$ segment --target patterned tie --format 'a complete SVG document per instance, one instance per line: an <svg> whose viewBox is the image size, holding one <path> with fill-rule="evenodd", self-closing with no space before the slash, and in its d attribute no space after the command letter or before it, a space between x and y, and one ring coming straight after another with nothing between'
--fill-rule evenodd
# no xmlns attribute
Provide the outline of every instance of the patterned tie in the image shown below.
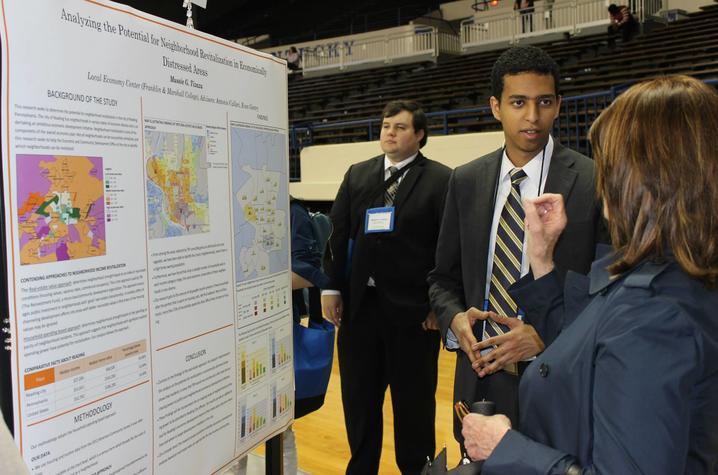
<svg viewBox="0 0 718 475"><path fill-rule="evenodd" d="M384 202L385 206L392 206L399 186L399 180L396 180L387 188L384 194ZM387 169L390 173L390 178L399 171L397 167L391 166Z"/></svg>
<svg viewBox="0 0 718 475"><path fill-rule="evenodd" d="M521 202L520 183L527 178L525 172L517 167L510 171L511 183L511 191L502 210L497 229L489 294L489 309L500 315L516 318L518 310L517 304L508 293L507 289L520 278L524 232L524 212ZM483 337L484 339L502 334L509 331L507 327L487 318L484 328ZM510 372L515 372L515 365L509 365L506 370Z"/></svg>

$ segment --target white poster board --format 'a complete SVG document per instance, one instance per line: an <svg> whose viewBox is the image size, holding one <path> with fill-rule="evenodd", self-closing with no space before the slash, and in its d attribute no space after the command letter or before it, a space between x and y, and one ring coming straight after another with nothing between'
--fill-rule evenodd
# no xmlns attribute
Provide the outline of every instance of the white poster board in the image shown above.
<svg viewBox="0 0 718 475"><path fill-rule="evenodd" d="M12 367L16 442L33 473L138 473L195 474L215 472L289 424L293 416L292 332L289 247L287 75L284 61L112 2L89 0L2 1L2 157L9 305L13 342Z"/></svg>

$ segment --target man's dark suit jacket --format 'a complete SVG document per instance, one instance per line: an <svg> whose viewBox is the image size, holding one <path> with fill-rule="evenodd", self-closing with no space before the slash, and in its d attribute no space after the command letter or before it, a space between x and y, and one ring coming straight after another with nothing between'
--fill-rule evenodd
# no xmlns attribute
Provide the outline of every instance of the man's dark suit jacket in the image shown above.
<svg viewBox="0 0 718 475"><path fill-rule="evenodd" d="M482 310L486 286L486 273L491 224L493 218L495 194L504 150L500 149L455 169L450 180L436 256L436 266L429 274L431 304L438 317L444 342L454 316L472 306ZM568 270L586 274L593 260L597 241L607 241L603 219L596 201L594 164L592 160L555 142L554 149L544 189L545 193L560 193L564 197L568 223L557 244L554 258L556 266L564 273ZM477 376L464 352L458 350L454 389L454 400L472 402L476 394ZM547 346L556 335L541 335ZM460 440L460 428L455 423L455 436ZM530 322L531 315L526 315L525 321Z"/></svg>
<svg viewBox="0 0 718 475"><path fill-rule="evenodd" d="M369 196L384 180L384 154L351 166L345 175L330 213L333 229L329 242L330 252L326 253L325 270L331 281L327 288L342 291L345 318L355 318L370 276L374 279L384 314L398 317L396 322L386 322L401 325L421 323L430 311L427 290L426 276L433 267L436 245L450 171L448 167L426 158L420 152L410 169L405 172L395 197L395 216L394 231L389 233L364 234L365 211L368 207L383 206L383 191Z"/></svg>

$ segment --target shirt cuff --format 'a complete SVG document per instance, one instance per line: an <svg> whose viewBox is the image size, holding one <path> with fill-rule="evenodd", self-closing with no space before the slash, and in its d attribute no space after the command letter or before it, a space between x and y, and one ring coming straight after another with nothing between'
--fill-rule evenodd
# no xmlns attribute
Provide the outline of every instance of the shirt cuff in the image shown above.
<svg viewBox="0 0 718 475"><path fill-rule="evenodd" d="M325 289L321 291L321 294L322 296L327 295L341 295L341 293L339 290Z"/></svg>
<svg viewBox="0 0 718 475"><path fill-rule="evenodd" d="M445 343L445 348L448 350L458 350L460 347L458 340L455 335L451 329L448 329L446 334Z"/></svg>

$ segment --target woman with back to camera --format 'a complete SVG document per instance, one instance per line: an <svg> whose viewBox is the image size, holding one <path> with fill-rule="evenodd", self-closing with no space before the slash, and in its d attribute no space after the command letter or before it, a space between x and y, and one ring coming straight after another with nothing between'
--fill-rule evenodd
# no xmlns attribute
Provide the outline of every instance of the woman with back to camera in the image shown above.
<svg viewBox="0 0 718 475"><path fill-rule="evenodd" d="M597 168L597 186L611 234L613 249L594 263L588 277L569 273L564 284L553 270L552 251L566 224L561 195L545 195L524 202L531 273L512 287L511 292L532 325L563 329L553 343L527 368L520 385L520 427L517 432L503 415L487 417L473 414L464 418L463 433L468 454L475 460L486 460L481 474L681 474L713 474L718 472L718 138L718 94L700 81L685 76L669 76L637 84L616 99L597 119L589 133Z"/></svg>

